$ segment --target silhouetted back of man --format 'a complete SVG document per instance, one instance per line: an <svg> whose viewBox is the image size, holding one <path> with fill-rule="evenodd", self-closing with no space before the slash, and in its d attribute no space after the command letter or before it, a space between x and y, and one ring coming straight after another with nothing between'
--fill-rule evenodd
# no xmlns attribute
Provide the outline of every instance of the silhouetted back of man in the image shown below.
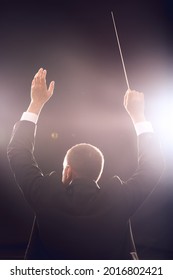
<svg viewBox="0 0 173 280"><path fill-rule="evenodd" d="M22 116L21 120L15 125L10 143L8 147L8 155L11 167L15 175L16 180L26 199L33 209L36 215L35 228L34 227L35 235L35 251L34 255L30 254L30 258L51 259L130 259L130 244L129 219L147 197L157 183L162 172L163 166L163 162L160 150L159 144L153 132L151 124L146 121L144 111L144 94L139 92L128 90L124 97L124 105L133 122L138 138L138 165L134 174L124 183L116 176L108 182L104 188L100 188L98 182L102 174L104 163L104 157L101 151L96 147L86 143L82 143L75 146L68 150L64 158L62 178L59 178L55 171L48 175L44 175L38 166L33 154L36 124L40 113L45 104L53 94L54 86L54 82L51 82L48 89L46 83L46 71L41 68L35 76L32 82L31 89L31 101L27 111Z"/></svg>

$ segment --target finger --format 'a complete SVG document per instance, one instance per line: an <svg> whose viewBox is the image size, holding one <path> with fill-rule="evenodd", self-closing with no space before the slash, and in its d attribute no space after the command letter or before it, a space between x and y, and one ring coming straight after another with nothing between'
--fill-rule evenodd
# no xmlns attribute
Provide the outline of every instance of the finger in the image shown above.
<svg viewBox="0 0 173 280"><path fill-rule="evenodd" d="M43 69L41 69L39 73L40 77L40 79L45 79L47 71Z"/></svg>
<svg viewBox="0 0 173 280"><path fill-rule="evenodd" d="M35 80L35 84L39 84L40 82L40 77L38 76L36 76L34 80Z"/></svg>
<svg viewBox="0 0 173 280"><path fill-rule="evenodd" d="M45 80L46 79L47 71L48 70L43 70L42 76Z"/></svg>
<svg viewBox="0 0 173 280"><path fill-rule="evenodd" d="M50 96L52 95L54 90L55 84L55 83L56 82L52 81L49 86L49 87L48 91Z"/></svg>
<svg viewBox="0 0 173 280"><path fill-rule="evenodd" d="M128 89L125 94L124 97L124 105L126 108L128 97L129 99L129 95L131 91Z"/></svg>
<svg viewBox="0 0 173 280"><path fill-rule="evenodd" d="M40 68L37 73L36 73L34 77L40 77L41 74L43 70L43 68Z"/></svg>
<svg viewBox="0 0 173 280"><path fill-rule="evenodd" d="M38 76L40 80L42 79L43 75L43 68L40 68L38 72Z"/></svg>
<svg viewBox="0 0 173 280"><path fill-rule="evenodd" d="M43 68L40 68L35 77L35 81L37 84L41 84L43 80Z"/></svg>
<svg viewBox="0 0 173 280"><path fill-rule="evenodd" d="M42 74L43 70L43 68L40 68L38 72L38 74Z"/></svg>

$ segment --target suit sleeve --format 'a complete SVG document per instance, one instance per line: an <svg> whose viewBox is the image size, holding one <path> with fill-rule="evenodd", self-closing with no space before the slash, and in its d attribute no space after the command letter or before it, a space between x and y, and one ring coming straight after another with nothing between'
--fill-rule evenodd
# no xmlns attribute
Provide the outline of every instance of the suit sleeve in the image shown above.
<svg viewBox="0 0 173 280"><path fill-rule="evenodd" d="M7 153L11 168L14 174L16 181L23 193L25 197L31 206L38 205L41 199L46 200L51 193L47 191L49 186L53 186L51 180L53 180L55 176L44 176L37 163L33 154L34 150L34 142L36 131L36 126L34 123L27 121L19 121L14 127L11 139L7 149ZM39 195L41 190L42 196Z"/></svg>
<svg viewBox="0 0 173 280"><path fill-rule="evenodd" d="M135 172L130 179L125 182L121 182L120 192L122 196L122 203L127 206L128 204L128 212L131 216L135 212L148 196L154 189L158 182L161 176L164 169L164 162L159 141L154 133L144 133L138 136L138 166Z"/></svg>

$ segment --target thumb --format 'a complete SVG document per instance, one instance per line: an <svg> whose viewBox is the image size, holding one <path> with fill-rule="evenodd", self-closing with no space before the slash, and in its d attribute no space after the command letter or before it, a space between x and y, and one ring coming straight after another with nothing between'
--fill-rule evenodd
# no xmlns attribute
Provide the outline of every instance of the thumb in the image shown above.
<svg viewBox="0 0 173 280"><path fill-rule="evenodd" d="M56 82L52 81L49 86L48 91L49 95L52 96L54 90L55 84L55 83Z"/></svg>

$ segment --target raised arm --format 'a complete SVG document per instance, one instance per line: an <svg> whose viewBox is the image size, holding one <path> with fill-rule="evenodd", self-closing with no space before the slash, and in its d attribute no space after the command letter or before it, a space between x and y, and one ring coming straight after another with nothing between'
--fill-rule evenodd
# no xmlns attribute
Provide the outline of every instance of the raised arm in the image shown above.
<svg viewBox="0 0 173 280"><path fill-rule="evenodd" d="M39 199L40 187L44 191L43 183L47 180L47 176L44 176L37 163L33 154L34 150L34 142L36 129L36 125L37 119L45 103L49 100L53 93L54 87L54 81L51 82L48 88L46 82L46 71L41 68L36 74L32 82L31 87L31 100L27 112L24 112L20 121L15 124L10 142L8 146L7 152L11 168L15 176L17 183L23 192L27 200L32 204L36 203Z"/></svg>
<svg viewBox="0 0 173 280"><path fill-rule="evenodd" d="M124 203L130 206L131 212L132 215L134 212L151 192L154 188L158 182L163 171L164 167L164 163L159 141L158 140L153 130L151 123L147 121L145 116L144 109L144 94L133 90L128 90L124 97L124 106L126 110L130 116L134 125L138 138L138 165L136 170L132 176L127 181L122 183L122 185L124 192L123 196L125 200Z"/></svg>

